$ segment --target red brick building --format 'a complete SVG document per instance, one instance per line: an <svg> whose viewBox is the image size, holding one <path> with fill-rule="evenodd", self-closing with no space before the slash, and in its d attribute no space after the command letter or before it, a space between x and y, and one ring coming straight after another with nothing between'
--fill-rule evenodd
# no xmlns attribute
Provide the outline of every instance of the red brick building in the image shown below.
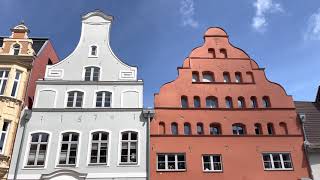
<svg viewBox="0 0 320 180"><path fill-rule="evenodd" d="M190 179L207 180L211 179L228 180L296 180L309 177L308 164L304 154L303 145L303 136L299 121L295 111L295 107L292 99L279 84L269 81L266 77L263 69L242 50L230 44L227 33L219 28L209 28L204 36L204 44L200 47L195 48L185 60L182 67L178 68L178 75L177 79L162 86L159 93L155 95L155 116L151 124L151 143L150 162L151 180L157 180L164 179L169 180Z"/></svg>

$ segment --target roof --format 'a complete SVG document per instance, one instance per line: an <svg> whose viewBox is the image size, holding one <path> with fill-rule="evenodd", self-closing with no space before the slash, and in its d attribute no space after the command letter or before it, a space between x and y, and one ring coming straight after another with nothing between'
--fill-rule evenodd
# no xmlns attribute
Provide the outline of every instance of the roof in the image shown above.
<svg viewBox="0 0 320 180"><path fill-rule="evenodd" d="M33 44L32 47L34 50L37 55L41 49L46 42L47 40L48 42L49 38L40 38L36 37L32 38L32 37L28 39L31 39L33 40ZM8 37L0 37L0 47L2 47L3 43L3 39Z"/></svg>
<svg viewBox="0 0 320 180"><path fill-rule="evenodd" d="M296 109L298 113L304 113L306 117L306 119L304 123L305 133L307 140L308 141L312 144L319 144L320 142L320 103L318 102L317 102L296 101L293 103L295 103Z"/></svg>

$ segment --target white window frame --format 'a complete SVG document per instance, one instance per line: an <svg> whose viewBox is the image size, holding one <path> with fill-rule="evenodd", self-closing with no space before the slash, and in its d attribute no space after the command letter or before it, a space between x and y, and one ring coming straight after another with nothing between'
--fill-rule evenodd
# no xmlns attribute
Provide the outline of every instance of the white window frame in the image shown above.
<svg viewBox="0 0 320 180"><path fill-rule="evenodd" d="M2 95L1 93L0 96L4 95L6 90L6 87L8 83L10 71L10 69L0 69L0 71L3 71L4 72L2 76L3 77L0 77L1 82L0 83L0 93L1 91L1 90L3 87L4 86L4 90ZM6 78L5 76L5 72L7 72L8 76ZM6 82L5 86L3 83L5 80Z"/></svg>
<svg viewBox="0 0 320 180"><path fill-rule="evenodd" d="M92 44L89 46L88 57L93 58L97 58L99 54L99 46L96 44ZM96 55L92 55L92 47L95 46L96 48Z"/></svg>
<svg viewBox="0 0 320 180"><path fill-rule="evenodd" d="M98 90L94 91L95 95L94 93L94 98L93 107L98 108L112 108L113 106L114 92L110 90L102 89L100 90ZM111 93L110 100L110 107L103 107L105 106L97 107L96 105L97 97L97 93L100 92L107 92ZM102 106L104 103L104 97L102 100Z"/></svg>
<svg viewBox="0 0 320 180"><path fill-rule="evenodd" d="M157 153L156 159L157 159L156 163L157 171L186 171L187 169L187 164L186 153ZM168 155L174 155L175 157L175 169L169 169L168 166ZM184 157L185 169L178 169L178 155L184 155ZM159 166L158 156L160 155L164 155L165 157L165 169L159 169L159 168L158 164Z"/></svg>
<svg viewBox="0 0 320 180"><path fill-rule="evenodd" d="M6 146L6 144L9 132L10 132L11 123L12 122L8 120L4 120L3 123L2 128L1 126L1 131L0 138L1 138L3 133L5 132L5 137L3 143L2 151L0 151L0 154L4 154ZM8 131L2 131L3 127L3 126L6 121L8 123L7 130Z"/></svg>
<svg viewBox="0 0 320 180"><path fill-rule="evenodd" d="M18 70L15 71L15 76L13 80L13 84L10 96L13 97L17 97L18 94L16 94L20 91L18 91L21 79L21 77L23 73L24 72L22 72ZM16 84L16 88L14 94L15 95L12 95L15 83L18 83ZM17 80L16 78L17 72L18 74L19 72L19 76Z"/></svg>
<svg viewBox="0 0 320 180"><path fill-rule="evenodd" d="M135 129L124 129L119 132L118 150L118 161L117 166L121 167L126 166L131 167L140 166L141 158L140 152L141 148L141 134L139 130ZM121 162L121 158L122 142L122 133L127 131L136 132L138 134L137 141L137 162L135 163L125 163Z"/></svg>
<svg viewBox="0 0 320 180"><path fill-rule="evenodd" d="M262 155L262 160L263 166L265 171L290 171L294 169L293 164L292 157L290 152L263 152ZM280 158L280 160L282 168L275 168L274 165L273 154L279 154ZM284 164L283 155L284 154L288 154L290 158L290 162L292 167L290 168L285 168ZM265 162L263 158L264 155L268 155L270 156L270 160L272 168L265 168L264 162L265 164Z"/></svg>
<svg viewBox="0 0 320 180"><path fill-rule="evenodd" d="M67 90L65 94L65 102L64 107L67 108L81 108L85 107L85 101L86 95L85 91L84 91L80 89L69 89L71 90ZM73 107L75 106L71 107L67 107L68 99L69 95L70 94L68 93L74 91L79 91L83 93L82 106L80 107ZM73 104L77 103L75 102L77 101L73 102ZM74 99L75 101L75 97L74 95Z"/></svg>
<svg viewBox="0 0 320 180"><path fill-rule="evenodd" d="M97 81L93 81L93 77L94 69L92 72L92 68L99 68L99 74L98 81L100 81L102 76L102 67L97 65L87 65L83 67L83 70L82 75L83 81L87 81L85 79L86 68L87 68L91 67L90 72L91 70L90 80L87 82L91 81L90 82L92 81L95 82Z"/></svg>
<svg viewBox="0 0 320 180"><path fill-rule="evenodd" d="M203 154L201 158L202 160L202 168L203 172L221 172L223 171L223 167L222 156L221 154ZM212 170L205 170L204 167L205 167L204 164L204 156L209 156L210 158L210 164L212 168ZM220 160L221 161L217 163L220 163L221 167L221 170L215 170L214 168L214 164L218 162L213 162L213 156L219 156Z"/></svg>
<svg viewBox="0 0 320 180"><path fill-rule="evenodd" d="M45 169L47 168L49 156L51 148L51 143L52 133L48 131L42 130L36 130L38 131L33 131L29 132L28 137L26 148L27 148L24 155L23 164L23 168L21 169ZM47 149L44 165L45 166L37 166L27 165L28 159L31 143L30 143L32 139L32 134L36 134L34 133L47 133L49 136L48 140Z"/></svg>
<svg viewBox="0 0 320 180"><path fill-rule="evenodd" d="M92 166L99 165L110 166L110 158L111 160L110 154L112 146L111 145L112 141L111 143L112 137L111 139L112 135L112 132L110 130L104 129L94 129L89 132L89 146L87 156L87 166L89 166L94 165ZM92 144L92 133L96 133L94 132L105 132L109 134L108 137L108 143L107 158L107 162L105 163L90 163L91 154Z"/></svg>

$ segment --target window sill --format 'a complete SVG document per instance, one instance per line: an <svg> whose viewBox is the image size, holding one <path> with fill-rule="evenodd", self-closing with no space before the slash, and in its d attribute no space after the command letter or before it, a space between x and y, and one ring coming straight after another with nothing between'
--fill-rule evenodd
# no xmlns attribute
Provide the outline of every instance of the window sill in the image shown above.
<svg viewBox="0 0 320 180"><path fill-rule="evenodd" d="M203 170L204 173L223 173L223 170Z"/></svg>
<svg viewBox="0 0 320 180"><path fill-rule="evenodd" d="M109 167L110 166L106 163L89 163L88 166L105 166Z"/></svg>
<svg viewBox="0 0 320 180"><path fill-rule="evenodd" d="M21 169L28 170L33 170L46 169L45 166L25 166Z"/></svg>
<svg viewBox="0 0 320 180"><path fill-rule="evenodd" d="M55 166L57 167L55 168L59 168L72 167L70 168L78 167L74 164L75 165L64 165L59 164Z"/></svg>
<svg viewBox="0 0 320 180"><path fill-rule="evenodd" d="M137 163L120 163L116 166L121 167L136 167L141 166Z"/></svg>
<svg viewBox="0 0 320 180"><path fill-rule="evenodd" d="M98 56L89 55L88 58L98 58Z"/></svg>
<svg viewBox="0 0 320 180"><path fill-rule="evenodd" d="M163 170L161 169L157 169L157 172L184 172L188 171L185 169L171 170L167 169L163 169Z"/></svg>
<svg viewBox="0 0 320 180"><path fill-rule="evenodd" d="M291 168L286 168L288 169L263 169L266 171L292 171L295 169Z"/></svg>

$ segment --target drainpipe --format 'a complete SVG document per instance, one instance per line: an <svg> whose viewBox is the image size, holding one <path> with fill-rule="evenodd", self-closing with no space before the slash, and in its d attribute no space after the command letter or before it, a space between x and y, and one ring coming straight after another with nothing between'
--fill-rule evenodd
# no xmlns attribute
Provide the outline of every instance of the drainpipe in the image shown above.
<svg viewBox="0 0 320 180"><path fill-rule="evenodd" d="M147 176L147 180L150 180L150 125L151 119L154 115L154 110L152 109L145 109L144 111L143 109L143 114L144 118L148 119L147 120L147 124L146 137L147 135L146 140L147 140L146 145L146 164Z"/></svg>

